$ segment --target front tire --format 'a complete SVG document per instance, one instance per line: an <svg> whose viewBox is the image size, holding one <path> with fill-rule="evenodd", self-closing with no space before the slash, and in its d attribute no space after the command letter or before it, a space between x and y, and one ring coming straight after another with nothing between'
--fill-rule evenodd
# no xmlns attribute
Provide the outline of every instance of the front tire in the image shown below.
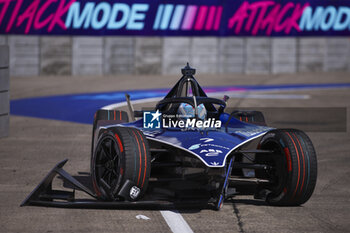
<svg viewBox="0 0 350 233"><path fill-rule="evenodd" d="M141 191L137 198L131 197L127 199L131 200L135 200L141 197L147 189L151 166L150 161L150 154L147 140L141 131L135 128L121 127L115 127L104 130L100 136L97 143L96 148L93 154L91 162L91 170L93 186L95 192L99 199L111 201L120 199L118 194L124 183L128 180L134 183L136 187Z"/></svg>
<svg viewBox="0 0 350 233"><path fill-rule="evenodd" d="M262 189L266 189L270 192L267 196L266 200L270 205L291 206L297 206L302 204L309 200L315 188L317 177L317 160L315 151L312 143L308 136L300 130L288 129L282 130L274 130L267 133L262 139L259 145L261 149L274 150L274 154L267 154L257 155L256 162L259 163L271 165L275 169L269 174L262 172L257 172L257 177L270 178L274 179L274 183L260 188Z"/></svg>

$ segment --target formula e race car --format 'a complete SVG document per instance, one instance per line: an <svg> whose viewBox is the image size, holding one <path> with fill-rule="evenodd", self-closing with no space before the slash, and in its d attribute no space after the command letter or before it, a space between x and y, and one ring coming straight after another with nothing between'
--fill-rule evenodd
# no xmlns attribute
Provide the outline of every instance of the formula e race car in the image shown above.
<svg viewBox="0 0 350 233"><path fill-rule="evenodd" d="M129 112L118 110L97 110L93 123L91 158L91 189L62 169L67 160L58 163L44 179L23 202L22 205L39 205L43 206L88 208L151 207L166 208L206 204L220 210L224 200L245 192L254 195L254 198L265 200L269 205L294 206L303 204L310 198L315 187L317 176L317 162L315 150L309 137L303 131L292 129L276 129L267 127L262 112L235 110L227 113L226 103L229 97L225 96L223 100L208 97L194 77L195 70L188 65L182 69L182 77L162 100L151 109L134 111L129 98L127 97ZM72 187L74 191L52 190L52 182L56 174ZM94 199L76 199L75 190L84 191Z"/></svg>

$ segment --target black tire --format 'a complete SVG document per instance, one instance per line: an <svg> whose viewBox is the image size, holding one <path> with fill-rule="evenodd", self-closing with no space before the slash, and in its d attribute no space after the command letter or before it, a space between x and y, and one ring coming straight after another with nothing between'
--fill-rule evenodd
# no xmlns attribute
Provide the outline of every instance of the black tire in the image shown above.
<svg viewBox="0 0 350 233"><path fill-rule="evenodd" d="M239 120L244 122L259 125L266 126L266 124L264 116L262 112L258 111L244 111L236 110L231 113L233 116L234 117Z"/></svg>
<svg viewBox="0 0 350 233"><path fill-rule="evenodd" d="M303 132L299 130L289 129L278 130L269 131L260 141L259 148L269 150L273 150L274 154L264 154L256 156L256 163L269 164L276 169L271 171L271 174L267 174L262 171L256 173L257 178L272 178L275 180L273 184L268 185L260 188L269 190L270 192L267 196L266 200L270 205L289 206L297 206L302 204L309 200L315 188L317 177L317 157L312 143L308 136Z"/></svg>
<svg viewBox="0 0 350 233"><path fill-rule="evenodd" d="M91 155L93 155L94 149L95 144L96 146L97 141L94 140L99 138L98 137L96 130L99 127L103 125L107 125L123 123L129 122L128 115L125 111L113 110L108 110L100 109L94 114L93 125L92 134Z"/></svg>
<svg viewBox="0 0 350 233"><path fill-rule="evenodd" d="M93 187L98 198L104 200L117 200L121 198L117 195L125 181L130 180L140 189L140 193L137 198L129 200L135 200L141 197L147 189L151 165L149 148L147 140L141 131L135 128L119 127L113 127L115 128L106 129L100 136L91 160L91 171ZM106 176L105 171L108 175L107 179Z"/></svg>

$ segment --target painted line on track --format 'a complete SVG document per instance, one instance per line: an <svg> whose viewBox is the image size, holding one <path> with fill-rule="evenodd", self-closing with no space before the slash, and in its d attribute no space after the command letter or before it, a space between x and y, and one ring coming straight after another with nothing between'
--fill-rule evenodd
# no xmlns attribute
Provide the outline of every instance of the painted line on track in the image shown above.
<svg viewBox="0 0 350 233"><path fill-rule="evenodd" d="M148 98L136 100L132 100L131 103L134 104L141 104L150 102L154 102L159 101L165 97L156 97L154 98ZM123 102L121 102L105 106L100 109L111 110L122 107L127 106L127 102L125 101Z"/></svg>
<svg viewBox="0 0 350 233"><path fill-rule="evenodd" d="M231 98L239 98L258 99L309 99L310 95L288 94L247 94L241 93L239 94L234 91L227 91L223 92L217 92L208 94L209 97L220 96L228 95ZM161 100L165 97L156 97L152 98L148 98L136 100L132 100L132 104L141 104L151 102L156 102ZM101 109L110 110L116 109L122 107L127 106L127 102L120 102L114 104L108 105L101 108Z"/></svg>
<svg viewBox="0 0 350 233"><path fill-rule="evenodd" d="M14 115L72 122L87 124L92 124L92 120L95 112L102 107L116 104L115 107L118 107L120 103L125 101L125 93L129 93L134 104L142 103L143 99L154 98L154 101L158 100L166 95L169 89L152 89L150 90L132 90L116 91L97 93L86 93L63 95L36 97L21 99L11 100L10 109L11 115ZM315 90L338 89L350 88L350 83L330 83L326 84L294 84L272 85L250 85L228 86L204 87L205 92L210 96L216 96L228 94L233 98L278 99L308 99L309 95L278 94L266 93L262 94L261 92L269 92L299 90Z"/></svg>
<svg viewBox="0 0 350 233"><path fill-rule="evenodd" d="M160 211L161 214L170 228L173 233L193 233L193 231L185 220L182 216L178 211Z"/></svg>
<svg viewBox="0 0 350 233"><path fill-rule="evenodd" d="M249 92L247 93L238 93L234 91L225 91L223 92L219 92L209 93L208 96L213 96L211 97L217 96L221 96L227 95L231 98L237 98L256 99L309 99L310 97L310 95L298 94L254 94Z"/></svg>

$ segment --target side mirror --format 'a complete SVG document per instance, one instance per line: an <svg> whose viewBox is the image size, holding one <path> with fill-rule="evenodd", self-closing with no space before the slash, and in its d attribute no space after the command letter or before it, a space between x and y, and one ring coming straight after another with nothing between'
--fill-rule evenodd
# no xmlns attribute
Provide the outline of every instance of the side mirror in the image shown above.
<svg viewBox="0 0 350 233"><path fill-rule="evenodd" d="M223 100L226 104L227 102L228 101L230 97L226 95L225 94Z"/></svg>

